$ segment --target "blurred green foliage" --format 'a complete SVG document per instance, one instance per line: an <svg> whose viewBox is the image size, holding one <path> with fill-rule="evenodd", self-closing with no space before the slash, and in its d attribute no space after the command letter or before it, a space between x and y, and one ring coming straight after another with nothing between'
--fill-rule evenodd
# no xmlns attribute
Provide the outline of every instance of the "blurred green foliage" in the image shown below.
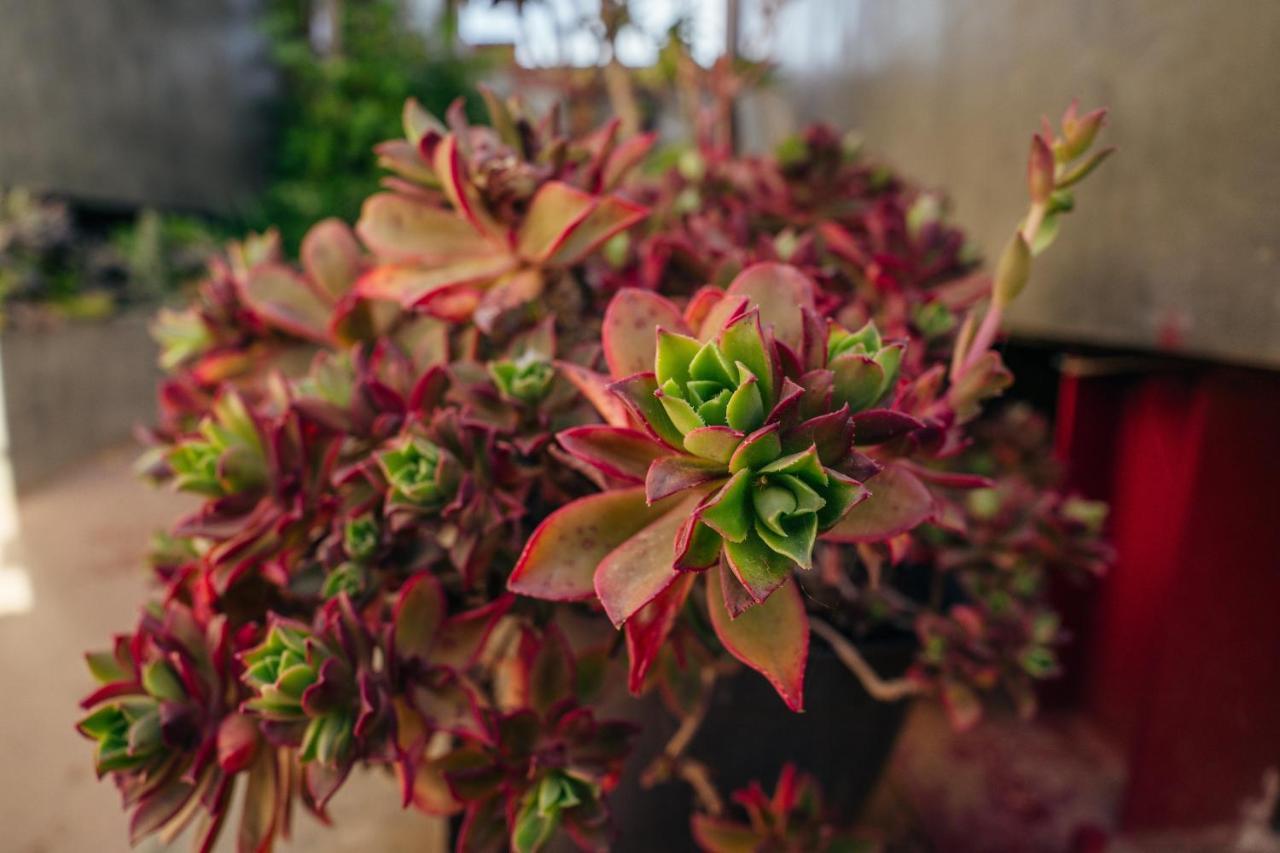
<svg viewBox="0 0 1280 853"><path fill-rule="evenodd" d="M273 59L282 76L282 93L275 116L277 135L266 191L247 219L249 228L278 227L288 248L295 249L309 226L328 215L354 222L364 199L377 189L380 175L372 149L376 143L401 135L401 109L408 96L417 97L427 109L440 116L453 100L470 90L480 69L477 60L453 52L454 20L448 9L430 33L409 25L402 0L272 0L267 7L267 27L273 44ZM336 11L337 25L326 39L329 49L318 47L313 37L315 14L324 8Z"/></svg>

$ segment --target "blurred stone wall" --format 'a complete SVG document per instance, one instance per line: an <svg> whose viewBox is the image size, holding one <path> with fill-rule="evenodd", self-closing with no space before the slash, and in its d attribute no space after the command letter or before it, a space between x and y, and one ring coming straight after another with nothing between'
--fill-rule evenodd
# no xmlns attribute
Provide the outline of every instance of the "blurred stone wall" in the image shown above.
<svg viewBox="0 0 1280 853"><path fill-rule="evenodd" d="M784 98L801 120L822 119L863 130L871 148L923 183L950 191L958 218L993 258L1025 208L1023 173L1029 138L1043 112L1055 118L1074 95L1086 106L1110 105L1113 118L1104 138L1122 150L1078 191L1078 210L1064 222L1059 242L1044 256L1010 320L1024 334L1142 348L1164 347L1225 360L1280 366L1280 2L1263 0L791 0L782 12L776 38L785 78ZM763 136L777 135L786 125L774 119Z"/></svg>
<svg viewBox="0 0 1280 853"><path fill-rule="evenodd" d="M225 209L251 192L261 167L260 148L265 125L262 105L273 81L266 60L266 44L254 19L259 0L0 0L0 184L18 184L92 201L131 205L144 203L183 209Z"/></svg>

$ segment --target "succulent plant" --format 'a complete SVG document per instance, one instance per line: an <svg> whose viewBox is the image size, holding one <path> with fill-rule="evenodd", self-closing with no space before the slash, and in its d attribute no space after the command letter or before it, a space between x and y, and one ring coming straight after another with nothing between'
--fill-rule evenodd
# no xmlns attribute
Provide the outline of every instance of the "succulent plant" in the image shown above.
<svg viewBox="0 0 1280 853"><path fill-rule="evenodd" d="M458 849L549 849L566 837L586 850L609 845L607 795L621 775L636 729L600 711L614 683L657 693L691 733L714 677L741 662L766 677L789 708L801 710L811 627L826 642L843 642L831 624L851 625L870 608L916 630L922 650L900 694L934 692L965 722L998 686L1028 708L1032 682L1054 671L1061 632L1044 597L1047 572L1090 573L1105 561L1096 509L1061 496L1038 462L1046 453L1009 437L984 443L984 405L1012 379L992 346L1001 315L1066 209L1102 117L1067 114L1061 137L1034 145L1030 211L992 281L972 275L973 261L938 198L914 190L829 131L813 130L771 158L745 158L705 143L656 178L630 174L654 138L620 139L616 123L577 140L489 94L491 127L470 126L455 108L440 122L408 104L404 138L378 148L393 175L354 228L327 219L305 236L297 266L285 260L276 234L253 235L214 260L189 309L164 313L155 327L167 373L144 471L202 501L151 549L160 595L136 632L90 663L106 685L87 699L83 730L134 812L134 838L204 815L199 843L210 846L225 821L235 777L246 775L240 846L263 850L286 831L294 799L318 816L357 764L393 768L406 806L459 818ZM844 837L812 812L808 784L790 773L771 799L756 789L739 796L748 824L708 816L694 824L699 843L830 850ZM896 566L914 561L961 596L940 608L885 594ZM646 778L683 778L705 794L705 779L675 747Z"/></svg>

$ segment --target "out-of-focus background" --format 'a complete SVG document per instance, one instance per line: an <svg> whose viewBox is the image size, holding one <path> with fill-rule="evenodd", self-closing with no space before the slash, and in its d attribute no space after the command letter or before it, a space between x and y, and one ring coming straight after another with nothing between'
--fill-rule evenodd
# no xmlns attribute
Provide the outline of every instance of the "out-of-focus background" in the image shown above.
<svg viewBox="0 0 1280 853"><path fill-rule="evenodd" d="M147 317L198 279L207 255L229 237L274 223L293 249L309 224L331 214L351 221L380 178L371 146L398 133L401 103L412 94L437 114L480 82L542 104L567 103L569 119L588 127L609 110L673 138L691 132L674 83L683 61L709 67L725 53L758 65L760 83L737 98L734 121L740 147L763 151L811 120L860 130L869 149L914 180L949 193L954 218L994 257L1019 212L1027 134L1072 98L1112 108L1108 141L1120 147L1012 315L1007 353L1024 395L1049 411L1076 490L1110 501L1117 567L1097 589L1061 601L1075 642L1037 724L997 719L955 736L933 710L917 708L898 742L881 798L910 813L939 849L967 849L962 839L994 838L991 849L1084 849L1109 837L1119 850L1275 850L1280 732L1280 460L1280 68L1280 3L1239 0L630 0L472 0L0 0L0 677L5 685L1 729L0 848L27 851L124 849L126 832L114 789L93 779L89 753L71 729L86 679L67 662L131 623L145 585L141 557L148 534L179 515L183 502L135 482L129 432L152 418L157 370ZM384 779L369 778L337 798L335 833L304 823L292 849L424 849L439 828L400 810ZM620 96L619 70L633 80Z"/></svg>

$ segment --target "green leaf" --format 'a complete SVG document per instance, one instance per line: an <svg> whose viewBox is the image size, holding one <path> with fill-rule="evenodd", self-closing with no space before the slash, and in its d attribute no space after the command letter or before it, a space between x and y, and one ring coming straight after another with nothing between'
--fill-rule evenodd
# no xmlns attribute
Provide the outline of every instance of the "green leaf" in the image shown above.
<svg viewBox="0 0 1280 853"><path fill-rule="evenodd" d="M748 368L740 361L737 365L743 375L741 383L729 398L725 413L728 425L738 432L747 433L754 431L763 424L766 413L757 377L748 372Z"/></svg>
<svg viewBox="0 0 1280 853"><path fill-rule="evenodd" d="M725 551L734 574L746 588L756 602L765 602L777 588L788 580L795 565L794 561L765 544L759 535L758 525L753 525L746 538L740 542L725 541Z"/></svg>
<svg viewBox="0 0 1280 853"><path fill-rule="evenodd" d="M750 487L751 471L741 469L730 478L713 497L711 501L701 510L701 519L726 539L736 542L742 542L748 534L751 524L751 517L747 504Z"/></svg>
<svg viewBox="0 0 1280 853"><path fill-rule="evenodd" d="M804 569L812 568L812 553L818 529L818 517L812 513L790 519L786 522L784 531L780 533L763 524L757 523L754 531L766 545L778 554L787 558Z"/></svg>
<svg viewBox="0 0 1280 853"><path fill-rule="evenodd" d="M696 339L661 328L657 332L657 347L654 367L658 384L664 386L668 381L676 381L680 386L690 381L691 364L704 348Z"/></svg>
<svg viewBox="0 0 1280 853"><path fill-rule="evenodd" d="M827 538L841 542L869 542L882 541L910 530L932 517L935 509L933 499L927 487L911 472L901 465L888 465L868 482L869 497L855 506L825 534Z"/></svg>
<svg viewBox="0 0 1280 853"><path fill-rule="evenodd" d="M774 398L772 355L765 344L761 329L758 311L749 311L726 326L719 336L719 346L725 357L731 362L739 363L740 381L746 381L741 372L742 364L758 380L765 409L772 405Z"/></svg>

